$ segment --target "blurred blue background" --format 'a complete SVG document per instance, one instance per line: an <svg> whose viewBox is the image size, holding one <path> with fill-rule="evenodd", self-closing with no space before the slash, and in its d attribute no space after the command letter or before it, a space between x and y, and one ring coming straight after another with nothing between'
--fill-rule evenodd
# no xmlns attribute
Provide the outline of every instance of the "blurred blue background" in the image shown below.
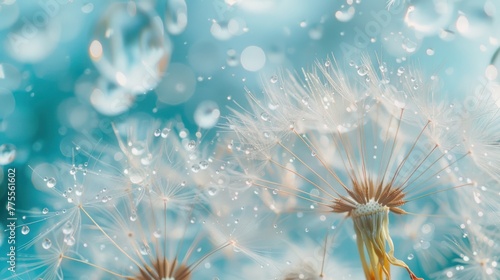
<svg viewBox="0 0 500 280"><path fill-rule="evenodd" d="M17 186L18 208L28 209L38 201L32 186L33 168L62 159L71 162L71 150L76 145L91 145L93 139L112 139L110 124L141 113L163 119L179 118L189 127L212 128L228 111L226 107L234 101L244 103L245 87L257 93L261 90L261 81L271 79L284 69L307 69L317 61L324 61L328 56L336 58L342 67L349 67L351 59L356 65L363 54L396 67L402 63L419 67L428 75L438 75L443 86L442 97L460 103L479 86L496 79L496 72L485 78L485 72L499 44L498 33L500 26L497 14L500 8L500 2L490 0L468 1L434 0L396 1L389 10L385 1L349 0L345 1L321 0L159 0L115 1L51 0L32 1L0 0L0 166L0 201L6 202L6 167L17 167ZM2 210L1 221L7 220Z"/></svg>

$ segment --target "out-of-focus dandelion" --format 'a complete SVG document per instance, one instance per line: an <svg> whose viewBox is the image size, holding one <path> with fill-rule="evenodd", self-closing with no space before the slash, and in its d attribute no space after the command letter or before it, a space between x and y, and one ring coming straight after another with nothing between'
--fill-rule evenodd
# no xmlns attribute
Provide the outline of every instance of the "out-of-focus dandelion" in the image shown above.
<svg viewBox="0 0 500 280"><path fill-rule="evenodd" d="M392 71L382 62L375 68L367 58L358 64L351 62L351 69L340 71L337 62L329 60L310 71L304 71L305 81L300 81L293 73L283 74L280 79L273 79L265 83L264 98L261 99L249 92L250 110L242 107L233 110L233 116L228 118L229 128L237 133L239 150L247 151L239 157L245 172L253 187L272 191L277 194L299 197L314 211L342 213L353 222L361 262L367 279L391 279L390 265L395 265L407 270L411 279L418 279L406 263L395 257L395 248L389 230L389 213L406 214L402 206L409 202L426 197L432 197L450 189L475 185L471 179L465 179L458 184L450 184L446 177L457 172L456 163L471 154L467 150L456 156L449 152L461 145L459 137L449 131L451 126L457 125L457 118L450 118L449 107L437 100L435 82L424 78L416 71L402 67ZM280 180L285 174L294 175L296 184L289 185Z"/></svg>
<svg viewBox="0 0 500 280"><path fill-rule="evenodd" d="M204 139L200 130L192 136L180 121L164 124L150 120L143 122L141 118L113 126L119 148L100 143L89 152L80 147L75 148L71 166L62 167L57 178L48 178L42 181L47 185L46 190L55 195L47 199L57 201L37 215L30 215L22 226L22 230L31 240L19 248L23 251L18 270L7 279L27 278L62 279L78 277L82 270L93 277L112 279L167 279L186 280L196 278L200 268L210 267L208 260L214 253L233 244L230 239L220 240L220 244L211 243L203 221L212 214L206 198L212 195L210 190L219 178L216 170L221 169L210 147L211 140ZM31 227L31 232L23 227Z"/></svg>
<svg viewBox="0 0 500 280"><path fill-rule="evenodd" d="M449 241L441 244L441 254L445 255L448 260L453 259L452 264L446 264L450 266L435 274L436 279L468 279L475 280L496 279L500 279L499 255L500 251L498 245L495 240L499 237L497 232L484 233L476 234L472 232L462 232L461 236L454 237L450 237Z"/></svg>

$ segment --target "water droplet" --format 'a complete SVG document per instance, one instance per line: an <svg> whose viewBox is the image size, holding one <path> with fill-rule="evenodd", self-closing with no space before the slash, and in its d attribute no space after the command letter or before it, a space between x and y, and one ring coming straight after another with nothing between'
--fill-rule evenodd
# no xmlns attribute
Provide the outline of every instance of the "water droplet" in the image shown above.
<svg viewBox="0 0 500 280"><path fill-rule="evenodd" d="M22 227L21 232L23 235L27 235L30 231L30 230L29 226L25 225L23 226Z"/></svg>
<svg viewBox="0 0 500 280"><path fill-rule="evenodd" d="M199 165L201 169L205 170L206 169L208 168L209 163L207 161L203 160L204 161L200 161Z"/></svg>
<svg viewBox="0 0 500 280"><path fill-rule="evenodd" d="M193 140L192 140L188 142L186 147L188 151L191 151L195 149L196 147L197 146L195 141Z"/></svg>
<svg viewBox="0 0 500 280"><path fill-rule="evenodd" d="M136 142L132 145L131 150L132 154L138 156L143 154L146 149L145 144L142 142Z"/></svg>
<svg viewBox="0 0 500 280"><path fill-rule="evenodd" d="M230 39L233 35L229 27L230 21L215 21L215 19L212 23L210 30L211 34L217 39L222 41Z"/></svg>
<svg viewBox="0 0 500 280"><path fill-rule="evenodd" d="M406 38L403 40L402 47L407 53L411 53L415 52L419 44L413 41L409 38Z"/></svg>
<svg viewBox="0 0 500 280"><path fill-rule="evenodd" d="M52 243L50 239L46 238L42 243L42 247L47 250L48 249L52 246Z"/></svg>
<svg viewBox="0 0 500 280"><path fill-rule="evenodd" d="M192 164L191 170L195 173L199 172L201 168L200 168L199 164L194 164L193 166Z"/></svg>
<svg viewBox="0 0 500 280"><path fill-rule="evenodd" d="M42 210L42 214L44 214L44 215L49 213L49 209L47 208L43 208Z"/></svg>
<svg viewBox="0 0 500 280"><path fill-rule="evenodd" d="M142 171L137 169L130 169L132 170L128 170L128 176L130 181L135 184L139 184L144 180L144 176Z"/></svg>
<svg viewBox="0 0 500 280"><path fill-rule="evenodd" d="M90 57L103 76L121 86L130 90L135 93L141 93L155 88L160 81L167 66L171 51L170 41L163 33L163 26L160 18L143 9L140 5L133 9L126 3L113 3L109 7L96 26L89 50Z"/></svg>
<svg viewBox="0 0 500 280"><path fill-rule="evenodd" d="M201 128L205 129L209 129L215 126L220 116L220 111L218 106L216 102L210 101L204 101L199 104L194 113L194 118L197 125Z"/></svg>
<svg viewBox="0 0 500 280"><path fill-rule="evenodd" d="M0 165L5 165L9 164L13 162L16 156L16 148L14 145L10 144L4 144L0 145ZM1 107L3 105L0 105L0 109ZM0 99L1 101L1 96ZM1 112L0 114L1 116Z"/></svg>
<svg viewBox="0 0 500 280"><path fill-rule="evenodd" d="M270 82L274 84L275 83L278 81L278 76L277 75L273 75L272 77L271 75Z"/></svg>
<svg viewBox="0 0 500 280"><path fill-rule="evenodd" d="M90 2L88 3L87 3L83 5L82 4L81 10L82 12L87 14L92 12L94 8L94 4Z"/></svg>
<svg viewBox="0 0 500 280"><path fill-rule="evenodd" d="M17 17L17 21L10 26L5 38L12 38L9 43L4 45L10 56L20 62L33 63L43 60L55 50L62 38L65 34L61 34L63 30L60 15L60 11L54 11L52 4L45 3L39 8L22 9L22 17ZM16 12L5 7L22 7L21 3L6 6L1 4L0 0L0 4L2 7L0 25L4 18L8 18L13 15L6 14L10 12ZM77 23L73 23L72 27L77 33L79 28ZM58 63L64 63L60 59ZM54 3L59 8L59 4ZM51 10L46 12L45 9ZM77 16L76 19L81 20Z"/></svg>
<svg viewBox="0 0 500 280"><path fill-rule="evenodd" d="M167 138L170 131L170 129L168 128L164 128L161 132L161 137L163 138Z"/></svg>
<svg viewBox="0 0 500 280"><path fill-rule="evenodd" d="M231 67L235 67L235 66L239 65L239 58L237 53L234 49L230 49L226 52L227 56L226 61L227 65ZM230 99L231 98L227 99L230 100Z"/></svg>
<svg viewBox="0 0 500 280"><path fill-rule="evenodd" d="M154 136L157 137L159 137L161 134L161 130L160 129L156 129L154 132Z"/></svg>
<svg viewBox="0 0 500 280"><path fill-rule="evenodd" d="M132 211L132 212L129 218L130 218L130 220L134 222L135 221L137 220L137 215L135 211Z"/></svg>
<svg viewBox="0 0 500 280"><path fill-rule="evenodd" d="M158 229L157 229L153 232L153 236L158 239L159 238L161 237L161 231Z"/></svg>
<svg viewBox="0 0 500 280"><path fill-rule="evenodd" d="M413 260L414 259L414 255L413 254L409 254L407 258L409 260Z"/></svg>
<svg viewBox="0 0 500 280"><path fill-rule="evenodd" d="M75 238L73 237L75 236L68 235L66 236L65 236L63 240L65 244L67 244L69 246L73 246L76 242Z"/></svg>
<svg viewBox="0 0 500 280"><path fill-rule="evenodd" d="M433 49L429 48L426 50L426 54L430 56L434 55L434 53L435 53Z"/></svg>
<svg viewBox="0 0 500 280"><path fill-rule="evenodd" d="M401 66L401 68L400 66L397 70L397 74L398 76L402 75L405 71L405 68Z"/></svg>
<svg viewBox="0 0 500 280"><path fill-rule="evenodd" d="M270 114L268 114L264 112L263 114L262 112L260 116L263 121L269 121L270 116L268 115Z"/></svg>
<svg viewBox="0 0 500 280"><path fill-rule="evenodd" d="M213 196L217 194L217 188L212 186L210 186L207 191L210 196Z"/></svg>
<svg viewBox="0 0 500 280"><path fill-rule="evenodd" d="M120 86L115 83L101 77L96 79L93 83L93 88L90 95L90 102L95 109L100 113L105 115L112 116L118 115L123 113L129 110L132 106L135 100L134 94L129 90Z"/></svg>
<svg viewBox="0 0 500 280"><path fill-rule="evenodd" d="M358 75L363 76L367 75L369 71L369 68L365 65L363 65L359 67L357 71Z"/></svg>
<svg viewBox="0 0 500 280"><path fill-rule="evenodd" d="M182 33L185 29L187 25L188 20L187 13L187 6L185 0L168 0L166 10L165 22L166 28L169 33L176 35Z"/></svg>
<svg viewBox="0 0 500 280"><path fill-rule="evenodd" d="M48 178L46 182L47 187L49 188L53 188L55 187L57 182L55 178L51 177L52 178Z"/></svg>
<svg viewBox="0 0 500 280"><path fill-rule="evenodd" d="M63 234L68 235L72 233L73 233L74 228L73 227L72 223L70 222L66 222L62 228L62 230Z"/></svg>
<svg viewBox="0 0 500 280"><path fill-rule="evenodd" d="M388 69L386 63L384 62L382 62L379 67L380 71L383 73L387 72Z"/></svg>
<svg viewBox="0 0 500 280"><path fill-rule="evenodd" d="M335 15L336 19L342 22L347 22L351 20L354 17L355 13L355 8L352 6L346 5L342 5L340 10L339 8L339 10L335 12Z"/></svg>
<svg viewBox="0 0 500 280"><path fill-rule="evenodd" d="M320 24L315 24L309 31L308 33L310 38L313 40L318 40L322 38L323 34L323 26Z"/></svg>
<svg viewBox="0 0 500 280"><path fill-rule="evenodd" d="M140 253L143 255L148 255L150 253L150 249L148 245L146 245L142 244L140 247Z"/></svg>
<svg viewBox="0 0 500 280"><path fill-rule="evenodd" d="M446 29L452 19L454 14L454 10L452 2L444 0L438 0L436 1L419 1L409 6L406 12L404 19L407 26L414 29L419 32L426 34L436 34L441 30Z"/></svg>

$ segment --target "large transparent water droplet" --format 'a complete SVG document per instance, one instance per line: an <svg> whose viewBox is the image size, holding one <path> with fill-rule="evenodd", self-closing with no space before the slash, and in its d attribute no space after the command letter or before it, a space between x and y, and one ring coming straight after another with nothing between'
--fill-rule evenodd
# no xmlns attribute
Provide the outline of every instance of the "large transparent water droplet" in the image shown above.
<svg viewBox="0 0 500 280"><path fill-rule="evenodd" d="M166 13L166 17L165 24L167 29L169 33L176 35L182 33L185 29L187 25L188 21L187 14L187 6L185 0L168 0Z"/></svg>
<svg viewBox="0 0 500 280"><path fill-rule="evenodd" d="M130 90L135 93L141 93L155 88L161 79L169 61L171 50L170 40L165 36L161 19L132 2L132 4L116 3L111 5L95 27L94 35L89 47L89 55L103 76L119 85Z"/></svg>
<svg viewBox="0 0 500 280"><path fill-rule="evenodd" d="M23 9L22 16L17 17L16 21L9 29L9 33L2 38L6 38L4 46L11 57L21 62L32 63L38 62L44 59L55 50L61 38L62 27L60 18L51 9L49 14L41 7L45 7L44 4L41 6L34 5L23 7L28 9L26 10ZM2 12L1 16L4 16Z"/></svg>
<svg viewBox="0 0 500 280"><path fill-rule="evenodd" d="M16 148L14 145L10 144L3 144L1 145L0 146L0 165L5 165L9 164L14 161L14 160L16 156Z"/></svg>
<svg viewBox="0 0 500 280"><path fill-rule="evenodd" d="M444 0L436 0L432 1L422 0L412 1L412 5L408 7L405 17L405 23L410 27L424 34L434 34L439 32L444 29L446 29L452 19L454 12L452 1Z"/></svg>
<svg viewBox="0 0 500 280"><path fill-rule="evenodd" d="M204 101L198 106L194 114L194 118L197 125L201 128L205 129L209 129L215 126L220 116L220 112L217 103L210 101Z"/></svg>

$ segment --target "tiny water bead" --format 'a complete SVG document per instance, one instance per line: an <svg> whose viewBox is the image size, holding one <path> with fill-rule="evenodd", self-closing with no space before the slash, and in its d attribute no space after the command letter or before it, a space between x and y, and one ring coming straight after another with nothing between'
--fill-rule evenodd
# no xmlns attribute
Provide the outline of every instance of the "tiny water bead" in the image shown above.
<svg viewBox="0 0 500 280"><path fill-rule="evenodd" d="M21 232L23 235L27 235L30 231L30 230L29 226L26 225L22 226L21 231Z"/></svg>
<svg viewBox="0 0 500 280"><path fill-rule="evenodd" d="M52 177L50 179L49 177L46 181L46 184L49 189L50 187L50 189L55 187L57 183L56 179Z"/></svg>
<svg viewBox="0 0 500 280"><path fill-rule="evenodd" d="M145 9L140 4L130 3L115 3L111 5L95 27L93 38L89 47L89 53L92 60L102 75L113 82L136 93L143 93L156 87L160 81L167 67L171 53L171 44L169 39L164 35L163 24L160 17Z"/></svg>
<svg viewBox="0 0 500 280"><path fill-rule="evenodd" d="M16 148L14 145L10 144L3 144L1 145L0 146L0 165L6 165L12 163L16 157Z"/></svg>
<svg viewBox="0 0 500 280"><path fill-rule="evenodd" d="M131 219L129 220L133 222L136 221L138 217L136 212L134 211L132 211L132 212L129 218Z"/></svg>
<svg viewBox="0 0 500 280"><path fill-rule="evenodd" d="M46 237L42 243L43 250L44 249L46 249L47 250L51 248L52 244L51 240L47 238Z"/></svg>
<svg viewBox="0 0 500 280"><path fill-rule="evenodd" d="M63 234L68 235L72 234L74 229L72 223L70 222L66 222L62 228L62 230Z"/></svg>

